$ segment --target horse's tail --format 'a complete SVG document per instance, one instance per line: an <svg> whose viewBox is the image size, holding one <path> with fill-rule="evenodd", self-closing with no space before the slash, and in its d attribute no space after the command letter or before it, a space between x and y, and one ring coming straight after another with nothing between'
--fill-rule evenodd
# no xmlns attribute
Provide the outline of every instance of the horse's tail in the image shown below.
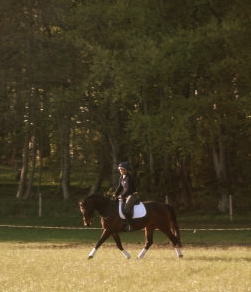
<svg viewBox="0 0 251 292"><path fill-rule="evenodd" d="M173 234L176 238L177 242L178 245L181 246L180 236L180 232L176 216L176 214L172 206L168 204L165 204L166 207L170 215L170 227Z"/></svg>

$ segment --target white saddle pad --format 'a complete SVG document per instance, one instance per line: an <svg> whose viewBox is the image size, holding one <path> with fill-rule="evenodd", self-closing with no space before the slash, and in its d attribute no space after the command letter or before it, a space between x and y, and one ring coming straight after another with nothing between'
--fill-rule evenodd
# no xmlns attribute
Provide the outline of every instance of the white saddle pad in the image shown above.
<svg viewBox="0 0 251 292"><path fill-rule="evenodd" d="M134 206L133 217L132 217L133 219L137 218L141 218L145 216L146 214L146 210L144 205L141 201L139 204L135 205ZM119 212L120 218L125 219L125 217L123 213L122 212L122 203L123 202L119 201Z"/></svg>

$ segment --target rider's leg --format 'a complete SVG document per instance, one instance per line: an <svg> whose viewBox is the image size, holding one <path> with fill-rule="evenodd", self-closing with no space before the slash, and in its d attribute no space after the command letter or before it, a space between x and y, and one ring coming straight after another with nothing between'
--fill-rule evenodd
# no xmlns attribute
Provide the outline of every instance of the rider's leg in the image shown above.
<svg viewBox="0 0 251 292"><path fill-rule="evenodd" d="M133 227L132 229L132 218L131 214L124 212L124 214L126 221L126 227L125 227L127 231L132 231Z"/></svg>
<svg viewBox="0 0 251 292"><path fill-rule="evenodd" d="M132 224L133 208L134 204L138 201L138 196L136 194L132 194L127 197L124 207L124 209L123 211L126 218L127 224L127 230L130 231L133 229Z"/></svg>

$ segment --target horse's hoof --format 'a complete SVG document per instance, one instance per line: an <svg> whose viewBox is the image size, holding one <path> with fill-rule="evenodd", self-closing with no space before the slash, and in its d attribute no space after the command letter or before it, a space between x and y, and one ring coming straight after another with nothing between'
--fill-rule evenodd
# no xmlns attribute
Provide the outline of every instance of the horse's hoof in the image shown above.
<svg viewBox="0 0 251 292"><path fill-rule="evenodd" d="M92 248L94 249L89 253L88 258L88 259L92 259L94 256L97 250L96 248Z"/></svg>
<svg viewBox="0 0 251 292"><path fill-rule="evenodd" d="M121 251L123 255L124 255L126 259L130 259L131 257L131 255L125 250L123 250Z"/></svg>

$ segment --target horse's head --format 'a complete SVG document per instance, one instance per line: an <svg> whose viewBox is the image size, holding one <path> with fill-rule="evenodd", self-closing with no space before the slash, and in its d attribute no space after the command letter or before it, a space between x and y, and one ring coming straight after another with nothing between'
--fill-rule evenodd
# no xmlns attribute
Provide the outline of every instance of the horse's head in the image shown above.
<svg viewBox="0 0 251 292"><path fill-rule="evenodd" d="M86 200L82 200L84 201L79 201L79 204L80 210L83 216L83 221L85 226L90 226L92 222L92 220L94 213L95 210L93 206Z"/></svg>

